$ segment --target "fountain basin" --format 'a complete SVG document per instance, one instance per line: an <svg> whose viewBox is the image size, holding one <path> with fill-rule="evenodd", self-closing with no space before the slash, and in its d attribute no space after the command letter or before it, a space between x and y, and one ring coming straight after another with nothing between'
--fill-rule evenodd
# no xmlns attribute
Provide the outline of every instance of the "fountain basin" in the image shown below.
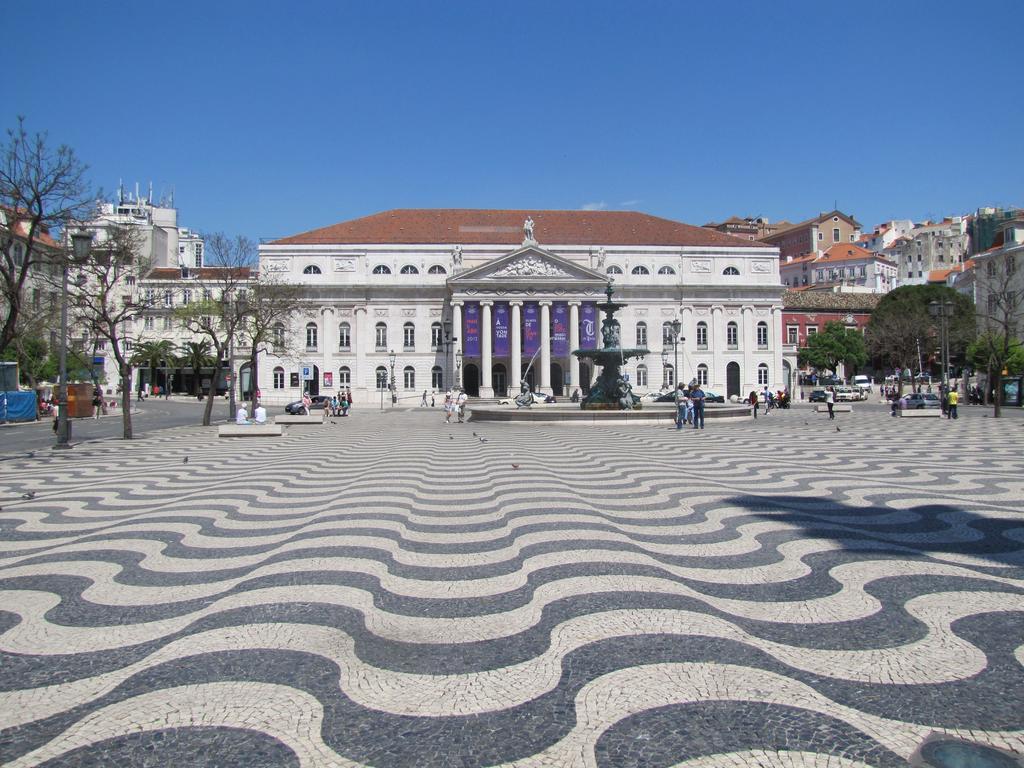
<svg viewBox="0 0 1024 768"><path fill-rule="evenodd" d="M581 409L579 405L567 402L520 408L514 406L480 405L469 407L469 420L476 422L509 422L619 426L624 425L674 427L677 410L673 403L660 403L646 404L645 409L622 410L611 404L609 409ZM751 418L750 406L745 404L706 404L705 409L705 421L721 423Z"/></svg>

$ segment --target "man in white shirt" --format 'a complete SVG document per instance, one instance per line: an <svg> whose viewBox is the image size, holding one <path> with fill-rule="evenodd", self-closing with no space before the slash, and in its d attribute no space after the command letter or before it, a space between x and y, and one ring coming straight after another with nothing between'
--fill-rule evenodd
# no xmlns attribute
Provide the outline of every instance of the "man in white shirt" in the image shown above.
<svg viewBox="0 0 1024 768"><path fill-rule="evenodd" d="M254 414L254 420L256 424L263 424L267 423L267 412L265 408L261 403L256 408Z"/></svg>
<svg viewBox="0 0 1024 768"><path fill-rule="evenodd" d="M465 416L465 408L468 400L468 396L464 390L460 390L457 400L458 418L458 423L463 423Z"/></svg>
<svg viewBox="0 0 1024 768"><path fill-rule="evenodd" d="M247 417L247 412L244 406L239 406L236 413L236 424L245 425L250 423Z"/></svg>

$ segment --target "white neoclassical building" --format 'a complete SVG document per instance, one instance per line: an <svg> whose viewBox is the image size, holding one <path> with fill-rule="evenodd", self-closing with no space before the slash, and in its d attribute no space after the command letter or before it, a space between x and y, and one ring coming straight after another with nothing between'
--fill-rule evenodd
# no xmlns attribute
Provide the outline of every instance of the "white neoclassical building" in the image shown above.
<svg viewBox="0 0 1024 768"><path fill-rule="evenodd" d="M777 248L710 230L636 212L439 209L391 210L260 245L260 268L305 286L307 308L293 326L286 352L261 362L259 387L267 403L295 400L304 389L325 394L347 386L365 403L394 380L398 397L407 400L460 383L473 397L502 396L526 379L535 391L565 396L578 387L584 394L598 373L570 353L600 345L597 305L609 280L613 281L616 299L629 305L615 316L621 322L623 346L649 348L646 358L627 361L625 370L637 394L694 379L721 395L741 395L761 386L783 387L781 321L782 297ZM673 321L679 321L679 340L673 345Z"/></svg>

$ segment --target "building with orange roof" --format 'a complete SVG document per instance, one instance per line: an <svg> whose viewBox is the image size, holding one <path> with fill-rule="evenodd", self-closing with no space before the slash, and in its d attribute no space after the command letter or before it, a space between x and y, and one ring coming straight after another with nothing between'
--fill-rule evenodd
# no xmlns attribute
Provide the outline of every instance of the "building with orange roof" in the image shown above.
<svg viewBox="0 0 1024 768"><path fill-rule="evenodd" d="M780 278L784 286L792 289L827 290L837 289L848 292L885 293L897 286L896 264L884 256L854 244L839 244L833 245L822 253L802 256L780 264Z"/></svg>
<svg viewBox="0 0 1024 768"><path fill-rule="evenodd" d="M952 216L937 222L926 222L918 224L909 232L897 238L882 253L896 263L900 285L924 284L929 282L929 274L934 270L945 270L963 262L969 252L969 240L966 217Z"/></svg>
<svg viewBox="0 0 1024 768"><path fill-rule="evenodd" d="M289 353L269 357L260 369L260 388L269 403L298 399L304 389L328 393L345 386L365 401L391 385L393 351L396 396L418 400L422 392L462 385L472 397L501 397L518 390L523 380L535 391L565 397L577 388L585 394L598 372L571 351L600 345L597 304L610 280L617 300L629 305L615 317L621 324L622 346L649 348L646 358L627 360L624 371L637 394L695 379L721 394L739 394L785 382L781 351L781 287L778 274L778 249L761 242L634 211L401 209L389 210L264 243L259 247L260 269L303 286L308 297L306 310L287 333ZM672 326L680 323L680 343L672 344ZM310 370L310 380L298 380L303 370Z"/></svg>
<svg viewBox="0 0 1024 768"><path fill-rule="evenodd" d="M834 210L786 227L780 227L777 231L762 238L764 242L779 248L781 262L785 263L793 259L822 252L836 243L854 243L860 240L862 227L853 217L838 210Z"/></svg>

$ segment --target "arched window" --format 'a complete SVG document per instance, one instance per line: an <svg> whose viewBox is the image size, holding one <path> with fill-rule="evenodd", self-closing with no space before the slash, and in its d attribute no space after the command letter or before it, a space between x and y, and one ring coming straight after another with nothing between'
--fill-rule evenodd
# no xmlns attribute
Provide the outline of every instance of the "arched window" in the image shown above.
<svg viewBox="0 0 1024 768"><path fill-rule="evenodd" d="M285 328L283 324L279 322L274 325L272 329L272 343L275 353L279 353L283 350L285 342Z"/></svg>
<svg viewBox="0 0 1024 768"><path fill-rule="evenodd" d="M433 351L440 349L443 343L443 339L442 324L439 322L433 322L431 325L431 347Z"/></svg>
<svg viewBox="0 0 1024 768"><path fill-rule="evenodd" d="M671 389L675 387L675 381L674 366L671 364L666 364L663 368L663 387Z"/></svg>
<svg viewBox="0 0 1024 768"><path fill-rule="evenodd" d="M433 265L428 269L428 274L437 275L441 275L448 274L446 270L443 266L439 265Z"/></svg>
<svg viewBox="0 0 1024 768"><path fill-rule="evenodd" d="M619 275L623 274L622 269L615 265L611 265L606 268L606 274L613 275Z"/></svg>
<svg viewBox="0 0 1024 768"><path fill-rule="evenodd" d="M283 389L285 385L285 372L283 367L278 366L273 369L273 389Z"/></svg>
<svg viewBox="0 0 1024 768"><path fill-rule="evenodd" d="M382 366L378 366L375 370L376 386L378 390L383 390L388 388L388 372L386 367Z"/></svg>
<svg viewBox="0 0 1024 768"><path fill-rule="evenodd" d="M405 351L410 351L415 349L415 325L411 322L406 322L403 327L403 341Z"/></svg>
<svg viewBox="0 0 1024 768"><path fill-rule="evenodd" d="M378 265L373 268L372 273L376 275L391 275L391 270L388 266L384 265Z"/></svg>
<svg viewBox="0 0 1024 768"><path fill-rule="evenodd" d="M757 344L759 349L768 349L768 326L766 322L760 321L757 325L756 331L757 337Z"/></svg>
<svg viewBox="0 0 1024 768"><path fill-rule="evenodd" d="M317 275L322 274L320 267L315 265L308 265L303 270L303 274L310 275Z"/></svg>
<svg viewBox="0 0 1024 768"><path fill-rule="evenodd" d="M375 346L377 351L386 351L388 343L387 337L388 335L386 322L378 322L375 327Z"/></svg>
<svg viewBox="0 0 1024 768"><path fill-rule="evenodd" d="M641 321L636 324L636 347L646 347L647 343L647 327L645 322Z"/></svg>
<svg viewBox="0 0 1024 768"><path fill-rule="evenodd" d="M764 386L769 384L769 369L767 364L761 363L758 367L757 373L758 383L759 386Z"/></svg>
<svg viewBox="0 0 1024 768"><path fill-rule="evenodd" d="M347 350L351 348L350 325L348 322L342 322L339 326L339 349L343 350Z"/></svg>
<svg viewBox="0 0 1024 768"><path fill-rule="evenodd" d="M736 322L730 321L727 325L727 347L730 349L738 349L738 326Z"/></svg>
<svg viewBox="0 0 1024 768"><path fill-rule="evenodd" d="M419 274L419 270L415 266L411 265L405 265L401 267L400 273L404 275L414 275Z"/></svg>
<svg viewBox="0 0 1024 768"><path fill-rule="evenodd" d="M338 385L341 386L347 387L351 386L351 372L348 366L343 366L339 369L338 376Z"/></svg>
<svg viewBox="0 0 1024 768"><path fill-rule="evenodd" d="M415 377L415 368L412 366L406 366L403 370L403 382L405 390L412 390L416 388Z"/></svg>
<svg viewBox="0 0 1024 768"><path fill-rule="evenodd" d="M666 266L659 267L658 274L661 275L675 275L676 273L674 269L670 266Z"/></svg>
<svg viewBox="0 0 1024 768"><path fill-rule="evenodd" d="M443 369L439 366L433 366L431 370L431 387L435 390L439 390L443 389Z"/></svg>
<svg viewBox="0 0 1024 768"><path fill-rule="evenodd" d="M701 321L697 323L696 330L696 343L698 349L708 349L708 326L706 322Z"/></svg>
<svg viewBox="0 0 1024 768"><path fill-rule="evenodd" d="M728 276L735 276L740 274L738 269L730 266L724 269L722 274Z"/></svg>
<svg viewBox="0 0 1024 768"><path fill-rule="evenodd" d="M641 364L637 366L636 372L637 386L640 387L648 387L648 371L645 365Z"/></svg>
<svg viewBox="0 0 1024 768"><path fill-rule="evenodd" d="M663 323L662 330L662 346L671 346L673 342L673 329L672 322L668 321Z"/></svg>
<svg viewBox="0 0 1024 768"><path fill-rule="evenodd" d="M306 347L307 351L316 351L318 346L318 328L316 322L310 322L306 324Z"/></svg>
<svg viewBox="0 0 1024 768"><path fill-rule="evenodd" d="M699 364L697 367L697 381L700 386L707 386L709 380L708 373L708 366L705 364Z"/></svg>
<svg viewBox="0 0 1024 768"><path fill-rule="evenodd" d="M636 275L649 275L650 273L648 267L641 265L639 265L632 268L631 274Z"/></svg>

